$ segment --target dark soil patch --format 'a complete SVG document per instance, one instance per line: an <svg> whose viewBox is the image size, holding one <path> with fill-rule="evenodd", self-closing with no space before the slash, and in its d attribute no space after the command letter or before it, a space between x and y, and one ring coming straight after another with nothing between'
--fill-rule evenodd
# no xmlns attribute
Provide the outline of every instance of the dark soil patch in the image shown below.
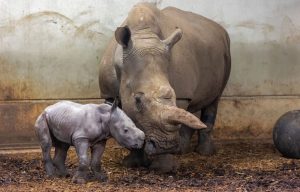
<svg viewBox="0 0 300 192"><path fill-rule="evenodd" d="M275 149L270 140L235 140L233 141L218 141L216 144L219 150L216 155L209 157L203 157L195 153L191 153L177 156L179 160L180 166L176 171L166 174L144 168L127 169L121 165L122 159L128 154L127 150L119 147L111 141L107 147L102 161L104 168L109 176L109 181L105 182L91 181L84 185L76 185L71 182L71 178L63 178L47 179L44 174L44 170L41 161L41 154L36 152L17 154L0 154L0 191L109 191L223 191L300 191L300 161L282 157ZM72 175L77 167L77 158L74 150L70 150L67 163L69 169Z"/></svg>

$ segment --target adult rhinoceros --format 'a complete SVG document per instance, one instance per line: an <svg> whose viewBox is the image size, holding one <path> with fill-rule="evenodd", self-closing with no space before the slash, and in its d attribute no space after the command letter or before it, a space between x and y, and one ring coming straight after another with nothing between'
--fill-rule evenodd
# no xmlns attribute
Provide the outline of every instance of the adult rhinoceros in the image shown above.
<svg viewBox="0 0 300 192"><path fill-rule="evenodd" d="M120 97L123 109L146 134L146 139L144 150L148 155L177 152L180 147L183 151L187 148L194 129L199 129L199 141L195 151L204 154L213 154L214 146L210 136L215 120L219 100L229 77L231 65L230 50L230 42L227 32L218 24L202 16L170 7L160 10L150 3L141 3L134 6L122 26L115 31L115 36L109 44L100 64L99 80L102 97L108 100L118 96ZM192 114L201 110L201 120ZM183 109L176 107L176 102L180 101ZM130 157L136 158L133 152Z"/></svg>

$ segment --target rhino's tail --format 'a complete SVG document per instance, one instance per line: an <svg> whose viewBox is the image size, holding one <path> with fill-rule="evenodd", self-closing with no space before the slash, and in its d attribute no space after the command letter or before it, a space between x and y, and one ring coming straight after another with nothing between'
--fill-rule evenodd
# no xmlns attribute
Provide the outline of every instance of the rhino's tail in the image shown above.
<svg viewBox="0 0 300 192"><path fill-rule="evenodd" d="M42 149L43 159L44 165L45 163L47 174L52 171L52 161L50 152L51 152L52 143L52 139L47 121L47 113L44 111L37 119L35 125L35 131ZM47 170L48 167L49 170Z"/></svg>

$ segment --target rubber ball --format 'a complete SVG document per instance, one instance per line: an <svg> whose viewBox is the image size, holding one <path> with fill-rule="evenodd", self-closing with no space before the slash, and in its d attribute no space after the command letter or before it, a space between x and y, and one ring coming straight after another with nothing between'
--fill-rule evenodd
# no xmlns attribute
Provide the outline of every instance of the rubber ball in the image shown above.
<svg viewBox="0 0 300 192"><path fill-rule="evenodd" d="M300 158L300 110L296 110L294 111L290 111L281 116L277 121L273 129L273 141L275 146L282 155L289 158Z"/></svg>

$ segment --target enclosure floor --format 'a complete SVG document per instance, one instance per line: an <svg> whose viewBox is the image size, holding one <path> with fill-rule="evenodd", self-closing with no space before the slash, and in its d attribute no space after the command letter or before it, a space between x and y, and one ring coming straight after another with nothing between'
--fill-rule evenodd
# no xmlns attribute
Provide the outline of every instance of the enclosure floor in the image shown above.
<svg viewBox="0 0 300 192"><path fill-rule="evenodd" d="M173 191L300 191L300 161L282 157L275 149L270 140L237 140L223 141L219 140L216 143L218 150L216 155L209 157L200 156L195 153L191 153L183 155L178 155L180 165L179 169L171 173L164 174L144 168L127 169L121 165L122 159L128 154L127 150L117 146L113 141L109 142L102 160L104 168L110 177L107 182L90 181L83 185L73 184L70 177L66 178L46 179L41 161L41 155L39 150L14 151L11 153L0 153L0 191L62 191L66 192L73 191ZM73 174L77 166L77 159L74 150L70 150L68 156L67 165L71 174Z"/></svg>

